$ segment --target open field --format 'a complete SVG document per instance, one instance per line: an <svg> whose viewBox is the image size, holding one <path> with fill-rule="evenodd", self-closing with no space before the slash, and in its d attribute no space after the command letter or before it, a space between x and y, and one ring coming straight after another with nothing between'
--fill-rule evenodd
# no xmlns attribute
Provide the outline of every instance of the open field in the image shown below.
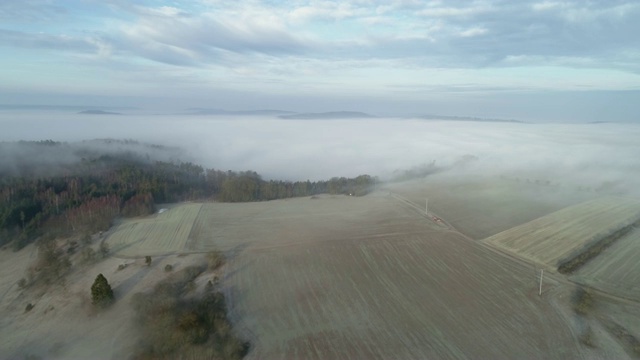
<svg viewBox="0 0 640 360"><path fill-rule="evenodd" d="M238 204L211 203L178 205L163 213L148 218L128 220L113 230L107 241L116 256L132 257L155 256L151 266L146 266L142 258L125 260L114 257L70 275L68 286L36 299L27 298L8 283L1 302L3 314L0 330L0 355L34 354L55 358L81 358L94 351L108 358L120 358L131 351L137 339L129 300L135 292L147 290L163 277L163 267L168 264L180 268L199 260L200 254L175 255L221 249L228 257L219 282L229 303L230 316L240 336L251 342L250 359L297 359L534 358L546 359L623 358L629 354L604 325L614 321L634 332L637 326L622 321L625 309L621 304L612 318L602 311L608 304L597 305L594 315L586 320L592 326L597 348L588 348L579 342L579 328L567 294L574 288L553 275L545 276L543 296L538 296L539 269L503 255L482 242L475 242L426 218L414 207L382 190L363 197L327 196ZM90 312L88 288L98 272L106 275L119 299L111 310L99 315ZM27 314L23 309L26 301L35 301L35 308ZM638 313L637 305L626 304L634 314ZM123 261L129 265L121 271L116 269ZM195 286L203 288L206 277ZM16 265L12 258L4 265ZM24 250L22 258L31 256Z"/></svg>
<svg viewBox="0 0 640 360"><path fill-rule="evenodd" d="M378 194L374 196L358 197L323 195L312 198L302 198L264 202L236 204L220 203L203 204L201 214L196 221L192 233L192 240L188 244L187 249L201 251L216 249L226 251L243 248L251 245L253 248L278 247L309 244L319 241L339 241L373 238L382 238L399 233L417 233L438 231L439 226L429 223L426 228L417 230L408 227L415 219L407 217L403 208L391 207L382 216L376 209L387 207L390 202L393 204L392 198L384 194ZM350 238L344 239L345 234L349 234Z"/></svg>
<svg viewBox="0 0 640 360"><path fill-rule="evenodd" d="M615 243L585 265L572 277L575 281L587 284L606 291L612 293L640 300L640 229L635 229L630 233L619 239Z"/></svg>
<svg viewBox="0 0 640 360"><path fill-rule="evenodd" d="M202 204L186 204L173 208L149 218L127 220L118 226L106 241L111 251L121 256L139 256L168 254L182 251L186 244L194 222L201 208Z"/></svg>
<svg viewBox="0 0 640 360"><path fill-rule="evenodd" d="M254 344L249 358L318 358L354 359L471 357L488 358L513 358L525 355L529 358L579 358L582 350L576 342L568 325L549 302L537 296L537 281L535 269L520 265L458 235L445 231L390 195L380 192L363 198L337 197L308 198L246 204L206 204L193 230L196 240L190 245L194 249L207 249L212 246L225 250L231 256L224 281L231 306L231 314L239 329Z"/></svg>
<svg viewBox="0 0 640 360"><path fill-rule="evenodd" d="M403 235L382 240L360 241L343 244L329 243L242 255L233 263L227 279L233 315L237 320L240 330L250 334L255 347L251 358L407 359L412 358L516 358L525 354L529 358L579 358L580 351L567 324L556 314L556 310L536 294L535 272L531 269L517 269L455 236L413 237Z"/></svg>
<svg viewBox="0 0 640 360"><path fill-rule="evenodd" d="M206 203L195 213L197 204L181 205L153 219L136 220L142 223L180 216L193 222L187 236L173 243L167 239L154 248L168 252L202 252L217 249L225 252L229 258L222 284L229 299L230 313L239 332L252 343L250 358L346 358L356 359L387 358L436 358L449 357L514 358L526 353L528 358L580 358L584 356L622 354L610 336L601 333L599 350L586 348L578 342L568 301L555 298L556 289L562 294L563 285L550 278L545 280L545 296L538 297L538 274L534 268L494 252L482 242L475 243L429 220L414 207L397 199L385 190L364 197L324 196L242 204ZM123 238L134 242L138 235ZM598 206L605 206L607 202L598 199ZM120 232L119 227L109 241ZM624 203L628 208L636 203Z"/></svg>
<svg viewBox="0 0 640 360"><path fill-rule="evenodd" d="M445 219L462 233L474 239L483 239L566 207L599 196L592 192L564 188L557 185L547 185L524 180L505 179L497 176L485 178L460 180L454 176L444 175L433 175L423 179L385 185L388 189L403 196L422 208L425 206L425 198L429 198L429 211Z"/></svg>
<svg viewBox="0 0 640 360"><path fill-rule="evenodd" d="M640 219L640 201L634 199L617 197L605 197L583 203L563 209L524 224L502 232L486 239L486 243L507 250L527 259L554 267L564 260L576 255L586 247L619 229Z"/></svg>

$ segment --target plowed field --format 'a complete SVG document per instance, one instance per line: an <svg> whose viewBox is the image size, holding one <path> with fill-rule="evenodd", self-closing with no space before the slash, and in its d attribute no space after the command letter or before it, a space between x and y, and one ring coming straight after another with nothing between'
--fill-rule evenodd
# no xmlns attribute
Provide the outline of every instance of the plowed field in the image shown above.
<svg viewBox="0 0 640 360"><path fill-rule="evenodd" d="M229 257L224 283L229 300L231 314L239 331L252 341L251 359L376 359L455 358L579 358L581 350L563 316L544 297L538 297L537 275L534 269L508 259L433 223L402 202L382 192L361 198L343 197L323 197L313 200L308 198L246 204L206 204L194 227L191 248L204 250L216 247L226 251Z"/></svg>

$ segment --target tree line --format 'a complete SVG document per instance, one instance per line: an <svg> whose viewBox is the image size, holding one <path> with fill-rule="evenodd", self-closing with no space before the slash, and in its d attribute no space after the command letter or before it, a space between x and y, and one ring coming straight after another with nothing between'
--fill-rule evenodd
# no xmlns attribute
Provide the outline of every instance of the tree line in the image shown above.
<svg viewBox="0 0 640 360"><path fill-rule="evenodd" d="M365 195L374 186L376 179L368 175L362 175L355 178L336 177L325 181L288 181L264 180L255 171L226 171L210 169L188 162L151 161L133 153L126 152L83 159L74 165L65 167L64 173L47 176L42 174L4 175L0 178L0 247L11 243L14 249L19 249L45 233L55 236L62 236L78 233L93 233L108 229L117 216L139 216L155 212L155 204L192 200L210 200L226 202L241 202L260 201L316 195L324 193L335 194ZM55 147L55 142L46 146Z"/></svg>

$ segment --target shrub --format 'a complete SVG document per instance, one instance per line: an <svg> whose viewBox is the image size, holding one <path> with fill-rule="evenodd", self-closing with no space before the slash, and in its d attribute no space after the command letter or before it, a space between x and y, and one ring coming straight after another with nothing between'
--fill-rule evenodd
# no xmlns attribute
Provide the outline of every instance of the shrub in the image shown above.
<svg viewBox="0 0 640 360"><path fill-rule="evenodd" d="M101 241L99 249L100 257L104 259L105 258L106 258L109 252L109 248L105 241Z"/></svg>
<svg viewBox="0 0 640 360"><path fill-rule="evenodd" d="M164 272L169 272L173 270L173 266L171 264L167 264L164 269L166 271Z"/></svg>
<svg viewBox="0 0 640 360"><path fill-rule="evenodd" d="M118 271L125 269L127 266L127 264L122 264L118 265Z"/></svg>
<svg viewBox="0 0 640 360"><path fill-rule="evenodd" d="M111 304L114 300L114 295L112 289L107 280L101 273L96 278L93 285L91 286L92 302L95 305L101 307L105 307Z"/></svg>
<svg viewBox="0 0 640 360"><path fill-rule="evenodd" d="M579 286L573 294L573 308L576 313L580 315L586 315L593 306L593 298L590 292Z"/></svg>
<svg viewBox="0 0 640 360"><path fill-rule="evenodd" d="M17 283L18 287L21 289L22 289L26 288L28 284L26 279L25 278L21 278Z"/></svg>
<svg viewBox="0 0 640 360"><path fill-rule="evenodd" d="M25 312L28 312L33 309L34 305L30 303L28 303L25 308Z"/></svg>
<svg viewBox="0 0 640 360"><path fill-rule="evenodd" d="M150 265L152 261L151 256L145 256L145 263L147 266L151 266Z"/></svg>
<svg viewBox="0 0 640 360"><path fill-rule="evenodd" d="M207 258L209 267L209 270L214 270L218 268L224 264L225 262L225 257L222 252L215 250L216 251L212 251L207 254Z"/></svg>
<svg viewBox="0 0 640 360"><path fill-rule="evenodd" d="M83 245L88 245L91 243L92 239L91 235L87 233L86 233L81 236L80 240Z"/></svg>
<svg viewBox="0 0 640 360"><path fill-rule="evenodd" d="M58 248L56 240L52 238L44 238L39 241L38 248L38 257L35 266L35 271L37 275L37 280L40 280L47 284L50 284L57 280L63 281L63 279L71 265L69 258L64 253L62 249Z"/></svg>
<svg viewBox="0 0 640 360"><path fill-rule="evenodd" d="M239 339L233 334L230 322L227 317L224 295L218 292L208 292L199 297L185 296L196 279L205 269L197 266L192 266L173 273L155 286L153 292L135 294L132 301L133 306L137 313L136 318L142 329L142 340L133 359L152 359L185 357L190 358L240 359L249 351L249 344Z"/></svg>
<svg viewBox="0 0 640 360"><path fill-rule="evenodd" d="M81 251L81 257L83 262L86 263L91 263L95 261L96 259L96 253L94 249L90 247L84 247Z"/></svg>

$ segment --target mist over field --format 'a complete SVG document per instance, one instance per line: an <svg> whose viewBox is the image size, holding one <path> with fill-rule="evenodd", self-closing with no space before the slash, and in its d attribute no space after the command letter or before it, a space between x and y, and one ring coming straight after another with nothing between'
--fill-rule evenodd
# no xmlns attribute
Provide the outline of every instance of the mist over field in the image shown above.
<svg viewBox="0 0 640 360"><path fill-rule="evenodd" d="M5 112L0 114L0 124L4 130L0 136L0 141L45 140L76 142L92 139L128 139L179 148L171 151L142 147L136 151L151 155L152 159L192 161L207 167L225 170L254 170L267 179L302 180L327 179L336 176L355 176L365 173L389 180L409 169L430 168L453 175L452 179L483 176L506 176L515 180L548 182L556 185L614 189L619 192L631 191L638 195L634 181L640 171L640 145L636 142L640 135L640 125L627 123L563 124L476 122L388 118L321 120L288 120L271 117L160 115L87 115L53 111L49 112ZM50 159L46 153L12 154L4 149L0 161L4 167L17 159L39 163L63 163L66 159Z"/></svg>

